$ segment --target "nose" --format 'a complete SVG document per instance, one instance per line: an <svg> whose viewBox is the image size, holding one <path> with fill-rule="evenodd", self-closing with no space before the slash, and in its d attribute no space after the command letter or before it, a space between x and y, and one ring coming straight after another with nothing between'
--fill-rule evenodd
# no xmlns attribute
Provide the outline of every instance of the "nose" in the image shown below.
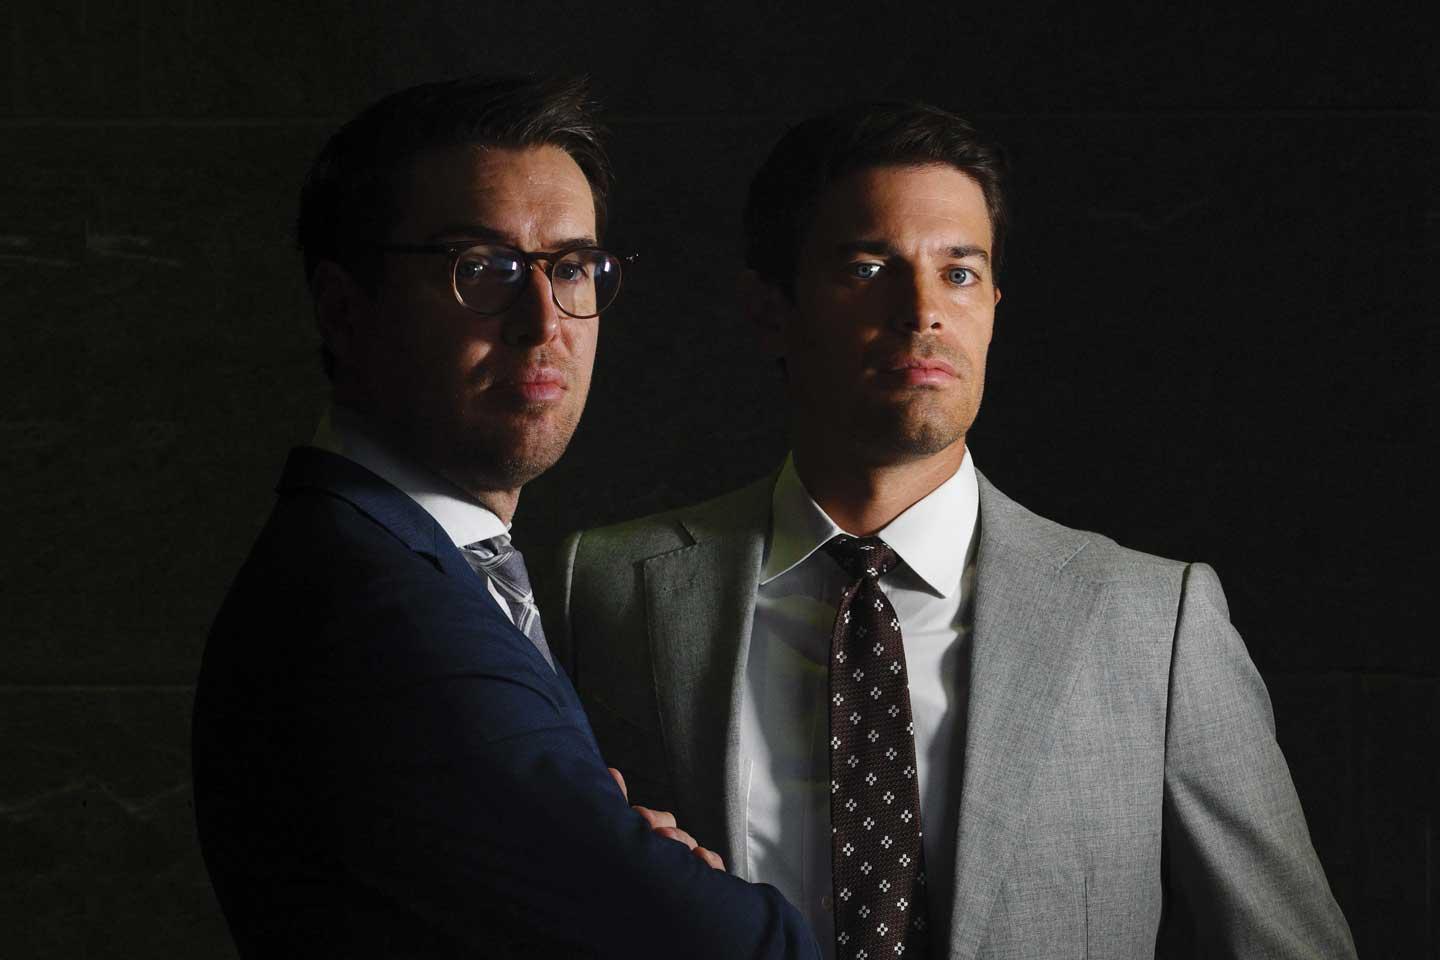
<svg viewBox="0 0 1440 960"><path fill-rule="evenodd" d="M558 335L561 319L559 311L554 299L549 279L544 270L537 264L532 266L526 279L524 289L516 301L505 314L502 330L502 340L511 347L530 348L548 343Z"/></svg>
<svg viewBox="0 0 1440 960"><path fill-rule="evenodd" d="M934 278L928 278L921 271L911 270L909 276L899 283L898 300L891 313L893 326L900 332L910 334L939 330L942 324L944 313L943 297L945 292L939 288L940 281Z"/></svg>

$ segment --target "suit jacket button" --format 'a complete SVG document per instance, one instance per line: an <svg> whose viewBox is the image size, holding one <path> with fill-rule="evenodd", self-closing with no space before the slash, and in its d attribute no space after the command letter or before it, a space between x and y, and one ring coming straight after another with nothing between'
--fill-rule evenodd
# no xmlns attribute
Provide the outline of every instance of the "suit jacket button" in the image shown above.
<svg viewBox="0 0 1440 960"><path fill-rule="evenodd" d="M827 894L822 896L821 901L821 905L824 910L828 912L832 910L833 902L831 895Z"/></svg>

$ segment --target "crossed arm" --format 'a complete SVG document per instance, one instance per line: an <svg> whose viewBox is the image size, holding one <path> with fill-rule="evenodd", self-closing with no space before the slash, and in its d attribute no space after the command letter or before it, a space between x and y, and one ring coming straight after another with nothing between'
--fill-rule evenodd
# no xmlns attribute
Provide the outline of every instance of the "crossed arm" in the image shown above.
<svg viewBox="0 0 1440 960"><path fill-rule="evenodd" d="M718 869L720 859L694 842L667 813L629 807L619 783L574 726L559 725L533 730L444 757L417 757L400 771L381 759L365 782L347 778L352 787L341 804L341 828L365 841L343 848L349 869L371 886L460 940L482 946L502 917L511 928L542 932L574 955L721 958L819 957L811 932L797 912L772 887L748 884ZM449 697L432 689L424 699L434 704ZM402 712L411 716L422 707L414 702ZM537 948L520 946L515 953L533 955ZM437 704L447 716L456 704Z"/></svg>

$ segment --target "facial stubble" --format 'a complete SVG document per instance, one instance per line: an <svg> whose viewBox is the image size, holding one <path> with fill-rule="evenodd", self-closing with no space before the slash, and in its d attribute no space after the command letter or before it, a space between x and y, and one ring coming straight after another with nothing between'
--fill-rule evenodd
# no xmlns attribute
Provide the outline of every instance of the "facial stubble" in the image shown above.
<svg viewBox="0 0 1440 960"><path fill-rule="evenodd" d="M476 489L517 490L553 467L566 450L578 425L583 409L583 397L579 403L566 403L562 409L554 409L554 404L516 404L514 409L483 424L468 425L458 433L462 441L454 454Z"/></svg>
<svg viewBox="0 0 1440 960"><path fill-rule="evenodd" d="M964 440L978 414L983 392L983 369L978 370L962 357L951 357L957 381L948 391L930 387L908 387L897 396L876 397L857 394L852 411L852 433L857 453L874 464L892 465L923 459L939 453ZM965 390L964 398L944 396L953 390Z"/></svg>

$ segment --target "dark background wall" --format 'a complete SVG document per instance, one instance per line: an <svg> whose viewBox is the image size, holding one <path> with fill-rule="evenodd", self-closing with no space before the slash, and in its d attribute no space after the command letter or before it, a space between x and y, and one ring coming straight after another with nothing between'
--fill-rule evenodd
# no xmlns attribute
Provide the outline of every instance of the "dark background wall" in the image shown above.
<svg viewBox="0 0 1440 960"><path fill-rule="evenodd" d="M289 226L301 173L328 132L366 101L403 84L479 70L589 71L607 108L620 180L610 245L644 256L604 328L591 408L564 462L525 492L516 529L534 563L567 530L701 498L765 472L785 450L777 380L733 309L739 207L749 174L788 123L844 98L918 96L970 115L1011 150L1017 213L984 410L970 443L979 464L999 486L1040 512L1146 550L1214 563L1274 699L1279 730L1324 864L1365 958L1437 956L1440 669L1433 601L1437 538L1425 512L1434 490L1437 67L1427 17L1385 4L1318 7L1271 18L1263 8L1161 12L1133 3L1103 15L1083 3L852 5L785 13L748 0L707 9L651 4L408 2L223 3L219 0L29 0L0 7L0 441L5 466L0 511L0 957L233 956L192 836L187 711L206 626L268 507L285 449L308 438L326 395Z"/></svg>

